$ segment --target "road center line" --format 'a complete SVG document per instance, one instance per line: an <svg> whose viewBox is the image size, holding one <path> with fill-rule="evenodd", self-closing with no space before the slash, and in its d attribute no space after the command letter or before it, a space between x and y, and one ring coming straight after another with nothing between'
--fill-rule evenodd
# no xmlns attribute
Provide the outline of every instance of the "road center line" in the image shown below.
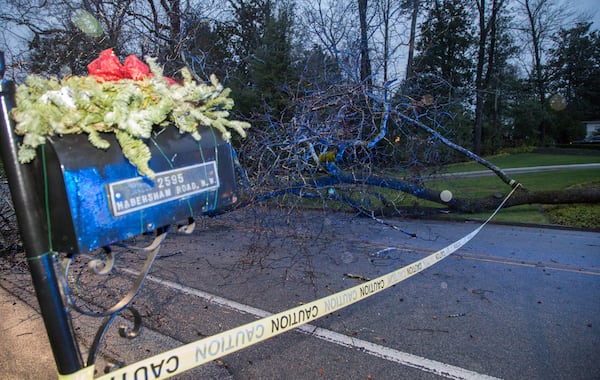
<svg viewBox="0 0 600 380"><path fill-rule="evenodd" d="M358 349L367 354L403 365L451 379L497 379L497 378L475 372L459 367L414 355L369 342L308 324L300 326L296 330L341 346ZM272 314L266 311L212 294L151 275L147 275L146 280L178 291L182 293L200 298L210 303L235 311L255 316L259 318L264 318ZM123 268L119 271L138 276L139 272Z"/></svg>

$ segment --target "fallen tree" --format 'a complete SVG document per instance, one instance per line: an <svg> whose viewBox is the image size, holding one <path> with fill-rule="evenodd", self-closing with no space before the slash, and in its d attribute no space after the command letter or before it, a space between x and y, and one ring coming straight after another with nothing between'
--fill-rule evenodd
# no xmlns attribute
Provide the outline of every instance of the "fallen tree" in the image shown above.
<svg viewBox="0 0 600 380"><path fill-rule="evenodd" d="M258 121L264 126L256 128L243 145L240 154L245 171L244 177L248 196L246 202L264 201L292 194L299 197L341 201L358 210L389 215L406 213L408 209L421 213L427 208L402 205L391 197L378 193L377 189L393 190L438 204L445 210L463 213L475 213L493 210L499 202L498 194L478 199L454 197L449 201L442 199L439 191L427 187L425 179L431 174L443 171L445 155L453 154L478 163L488 169L507 185L506 193L513 187L520 186L505 207L530 204L600 203L600 190L597 186L549 191L530 191L498 167L453 141L445 135L444 120L450 117L447 106L425 97L416 102L411 96L396 93L391 97L390 82L375 94L371 88L360 85L336 86L295 99L296 110L290 120L274 120L270 117ZM381 201L375 209L368 200L374 197ZM363 192L363 196L349 195L356 191ZM405 143L401 146L397 145L399 140Z"/></svg>

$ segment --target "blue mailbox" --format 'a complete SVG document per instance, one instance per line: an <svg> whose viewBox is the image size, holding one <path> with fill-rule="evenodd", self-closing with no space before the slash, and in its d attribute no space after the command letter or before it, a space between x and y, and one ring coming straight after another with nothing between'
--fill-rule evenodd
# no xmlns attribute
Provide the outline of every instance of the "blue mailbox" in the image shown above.
<svg viewBox="0 0 600 380"><path fill-rule="evenodd" d="M95 149L87 140L87 135L67 135L49 140L38 154L34 163L39 195L44 200L53 250L72 253L90 251L168 225L187 220L195 216L217 214L231 207L236 201L236 184L231 145L223 140L218 132L208 127L201 133L202 139L197 141L188 134L180 134L177 128L167 127L156 132L148 142L152 155L149 165L157 175L152 179L138 175L136 168L126 160L113 134L102 135L112 144L108 150Z"/></svg>

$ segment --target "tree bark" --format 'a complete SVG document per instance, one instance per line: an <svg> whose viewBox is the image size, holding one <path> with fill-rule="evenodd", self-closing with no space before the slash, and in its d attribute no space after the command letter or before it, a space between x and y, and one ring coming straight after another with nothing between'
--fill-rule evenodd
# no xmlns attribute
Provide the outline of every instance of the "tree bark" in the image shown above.
<svg viewBox="0 0 600 380"><path fill-rule="evenodd" d="M478 0L477 5L479 16L479 37L478 55L476 71L476 100L475 117L474 136L473 151L477 154L481 154L481 145L483 137L485 94L489 88L492 75L495 69L494 65L496 50L496 35L498 14L503 4L504 0L492 0L491 4L491 13L488 20L486 17L486 5L485 0ZM486 62L486 49L487 51L487 65Z"/></svg>
<svg viewBox="0 0 600 380"><path fill-rule="evenodd" d="M529 21L530 33L533 48L534 68L534 81L535 91L537 95L538 101L543 108L544 104L546 91L545 87L544 72L542 61L541 32L539 29L538 24L541 20L539 18L540 7L545 7L545 0L538 1L540 2L536 4L532 4L530 0L525 0L524 4L527 12L527 17ZM540 142L544 142L546 137L545 128L545 122L540 119L538 127Z"/></svg>
<svg viewBox="0 0 600 380"><path fill-rule="evenodd" d="M420 0L412 0L412 5L411 22L409 42L407 63L406 74L405 78L408 79L413 76L413 66L415 45L417 20L419 11L419 4Z"/></svg>
<svg viewBox="0 0 600 380"><path fill-rule="evenodd" d="M385 84L388 80L389 49L390 38L389 34L390 28L391 4L391 0L386 0L385 7L383 11L383 25L384 31L383 46L384 44L383 53L383 81Z"/></svg>
<svg viewBox="0 0 600 380"><path fill-rule="evenodd" d="M507 202L504 207L510 207L522 205L541 204L568 204L583 203L587 204L596 203L600 203L600 189L596 188L583 188L579 189L574 189L536 192L518 189ZM488 198L468 199L454 199L448 203L448 208L454 211L465 213L473 213L490 211L496 208L500 201L495 197L486 197Z"/></svg>
<svg viewBox="0 0 600 380"><path fill-rule="evenodd" d="M367 0L358 0L359 17L360 33L360 76L361 82L368 86L372 86L371 65L369 55L368 36L367 13Z"/></svg>
<svg viewBox="0 0 600 380"><path fill-rule="evenodd" d="M484 79L483 75L485 56L485 50L487 38L487 32L485 16L485 0L476 1L479 15L479 32L478 55L476 66L475 90L476 94L475 115L473 142L473 152L479 155L481 152L481 148L484 112L483 113L484 99Z"/></svg>

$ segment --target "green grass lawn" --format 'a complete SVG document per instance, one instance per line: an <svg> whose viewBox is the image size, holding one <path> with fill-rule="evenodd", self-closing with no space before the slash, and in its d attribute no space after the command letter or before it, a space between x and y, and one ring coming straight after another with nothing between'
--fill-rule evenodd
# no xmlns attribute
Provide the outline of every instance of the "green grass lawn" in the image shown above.
<svg viewBox="0 0 600 380"><path fill-rule="evenodd" d="M526 188L533 191L542 191L561 190L576 185L580 185L591 184L600 181L600 169L576 169L578 170L558 171L535 173L515 174L511 176ZM426 182L427 186L440 191L446 189L450 190L458 197L464 198L489 196L498 193L507 193L511 188L494 175L489 176L470 178L461 178L457 176L440 177Z"/></svg>

